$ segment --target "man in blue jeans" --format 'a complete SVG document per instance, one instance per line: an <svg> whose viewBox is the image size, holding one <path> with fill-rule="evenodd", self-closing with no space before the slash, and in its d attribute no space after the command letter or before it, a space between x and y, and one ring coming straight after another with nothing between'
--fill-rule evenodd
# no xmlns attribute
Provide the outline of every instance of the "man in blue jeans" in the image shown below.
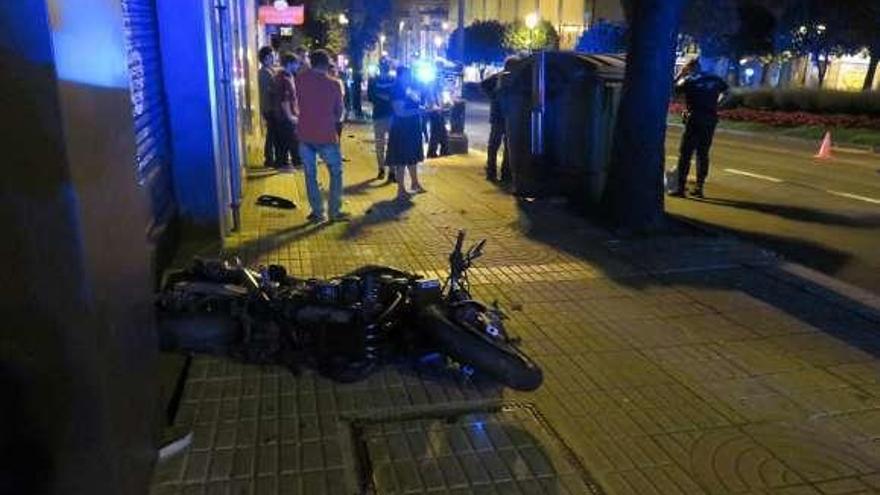
<svg viewBox="0 0 880 495"><path fill-rule="evenodd" d="M330 177L329 211L331 220L346 220L350 215L341 210L343 181L342 172L342 160L339 137L337 126L343 121L344 109L342 87L341 82L330 75L330 56L325 50L315 50L310 55L310 68L301 71L296 78L299 124L300 156L304 167L307 191L311 212L308 218L311 222L320 223L326 220L323 201L317 177L317 157L319 156L327 165Z"/></svg>

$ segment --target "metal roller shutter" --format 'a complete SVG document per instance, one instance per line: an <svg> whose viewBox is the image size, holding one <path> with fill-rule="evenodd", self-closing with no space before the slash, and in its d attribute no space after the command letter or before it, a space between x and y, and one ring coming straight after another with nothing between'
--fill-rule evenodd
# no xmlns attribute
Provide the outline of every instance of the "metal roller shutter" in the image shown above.
<svg viewBox="0 0 880 495"><path fill-rule="evenodd" d="M170 139L163 80L155 0L122 0L122 7L127 46L129 71L131 80L131 94L137 145L136 165L138 181L147 192L151 203L151 221L147 228L147 239L161 250L169 235L169 226L176 214L176 209L171 170Z"/></svg>

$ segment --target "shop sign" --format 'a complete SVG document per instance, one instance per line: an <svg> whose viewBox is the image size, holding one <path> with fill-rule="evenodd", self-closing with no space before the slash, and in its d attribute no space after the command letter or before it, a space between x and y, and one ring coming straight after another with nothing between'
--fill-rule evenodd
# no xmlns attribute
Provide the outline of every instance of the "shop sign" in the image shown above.
<svg viewBox="0 0 880 495"><path fill-rule="evenodd" d="M261 24L272 25L300 25L304 24L305 16L305 9L304 5L289 6L284 2L276 2L276 5L260 6L258 10L258 19Z"/></svg>

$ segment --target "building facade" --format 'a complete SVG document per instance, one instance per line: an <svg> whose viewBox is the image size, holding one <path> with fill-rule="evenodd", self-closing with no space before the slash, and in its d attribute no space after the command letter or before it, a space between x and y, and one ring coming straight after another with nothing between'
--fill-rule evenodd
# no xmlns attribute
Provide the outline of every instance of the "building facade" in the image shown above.
<svg viewBox="0 0 880 495"><path fill-rule="evenodd" d="M389 55L407 64L418 58L430 58L445 57L448 37L451 24L449 20L449 0L401 0L395 3L395 12L393 25L389 27L389 34L387 39L391 40L391 50L384 49Z"/></svg>
<svg viewBox="0 0 880 495"><path fill-rule="evenodd" d="M624 21L624 15L620 0L449 0L450 21L454 25L458 20L458 5L463 4L465 25L480 20L496 20L507 23L520 19L531 13L538 13L541 18L548 21L555 26L560 36L561 49L573 48L583 31L598 20Z"/></svg>

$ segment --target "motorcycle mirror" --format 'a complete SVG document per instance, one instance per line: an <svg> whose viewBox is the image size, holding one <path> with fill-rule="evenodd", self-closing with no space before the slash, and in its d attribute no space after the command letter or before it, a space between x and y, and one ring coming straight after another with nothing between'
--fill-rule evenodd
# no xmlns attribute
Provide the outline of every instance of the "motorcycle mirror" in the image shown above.
<svg viewBox="0 0 880 495"><path fill-rule="evenodd" d="M486 241L484 238L470 249L468 254L470 259L474 259L482 255L482 250L485 245Z"/></svg>

